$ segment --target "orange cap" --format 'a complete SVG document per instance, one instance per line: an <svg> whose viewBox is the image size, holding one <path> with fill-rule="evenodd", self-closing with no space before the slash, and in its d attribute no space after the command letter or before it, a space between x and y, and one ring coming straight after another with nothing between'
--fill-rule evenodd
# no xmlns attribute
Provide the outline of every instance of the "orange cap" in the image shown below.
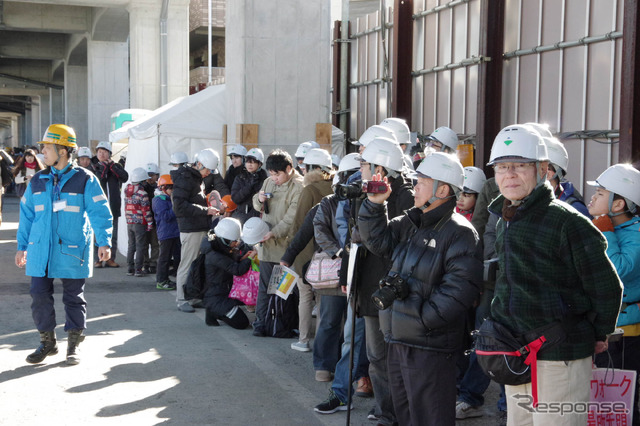
<svg viewBox="0 0 640 426"><path fill-rule="evenodd" d="M227 211L230 212L234 211L237 207L236 203L232 200L230 195L226 195L222 197L222 201L226 204L227 208Z"/></svg>

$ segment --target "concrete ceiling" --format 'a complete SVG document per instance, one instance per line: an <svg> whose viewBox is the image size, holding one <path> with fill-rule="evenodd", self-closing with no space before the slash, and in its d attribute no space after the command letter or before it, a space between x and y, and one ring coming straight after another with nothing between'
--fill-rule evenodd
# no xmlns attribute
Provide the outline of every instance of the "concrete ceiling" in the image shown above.
<svg viewBox="0 0 640 426"><path fill-rule="evenodd" d="M129 38L129 23L127 7L132 0L31 0L9 1L0 0L0 95L6 96L0 99L0 111L16 111L16 101L8 102L7 96L22 96L35 88L62 87L64 83L64 64L79 65L87 65L87 40L123 42ZM155 0L135 0L143 2Z"/></svg>

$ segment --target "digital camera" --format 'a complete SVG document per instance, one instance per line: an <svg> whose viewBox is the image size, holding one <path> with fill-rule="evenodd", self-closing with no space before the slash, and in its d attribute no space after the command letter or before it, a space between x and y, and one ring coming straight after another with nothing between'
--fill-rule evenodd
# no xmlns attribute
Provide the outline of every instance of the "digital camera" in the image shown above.
<svg viewBox="0 0 640 426"><path fill-rule="evenodd" d="M373 302L379 310L384 310L391 306L395 299L402 300L408 296L409 292L409 287L404 279L397 275L388 275L380 280L379 285L380 288L373 293L371 297Z"/></svg>

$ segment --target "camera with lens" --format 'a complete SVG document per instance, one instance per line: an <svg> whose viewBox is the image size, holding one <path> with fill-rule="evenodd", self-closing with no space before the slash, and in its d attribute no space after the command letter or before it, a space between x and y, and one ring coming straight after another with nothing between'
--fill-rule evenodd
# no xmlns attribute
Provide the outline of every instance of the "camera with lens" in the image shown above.
<svg viewBox="0 0 640 426"><path fill-rule="evenodd" d="M336 196L341 200L357 198L364 194L377 194L386 193L389 187L388 184L383 181L363 181L350 184L338 184L335 190Z"/></svg>
<svg viewBox="0 0 640 426"><path fill-rule="evenodd" d="M379 283L380 288L373 293L371 297L373 302L379 310L387 309L397 299L402 300L408 296L409 292L409 287L404 279L397 275L388 275L381 279Z"/></svg>

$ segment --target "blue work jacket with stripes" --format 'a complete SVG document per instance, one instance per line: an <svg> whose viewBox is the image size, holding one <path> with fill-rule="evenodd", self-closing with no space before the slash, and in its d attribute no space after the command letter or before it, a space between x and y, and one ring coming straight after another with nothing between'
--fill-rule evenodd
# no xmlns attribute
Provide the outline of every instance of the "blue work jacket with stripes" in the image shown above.
<svg viewBox="0 0 640 426"><path fill-rule="evenodd" d="M111 246L112 226L113 219L107 199L98 180L93 174L82 168L70 165L62 171L54 173L48 168L37 173L31 180L20 203L20 219L17 237L19 251L27 251L26 275L34 277L67 278L78 279L92 276L93 242L94 229L98 246Z"/></svg>

